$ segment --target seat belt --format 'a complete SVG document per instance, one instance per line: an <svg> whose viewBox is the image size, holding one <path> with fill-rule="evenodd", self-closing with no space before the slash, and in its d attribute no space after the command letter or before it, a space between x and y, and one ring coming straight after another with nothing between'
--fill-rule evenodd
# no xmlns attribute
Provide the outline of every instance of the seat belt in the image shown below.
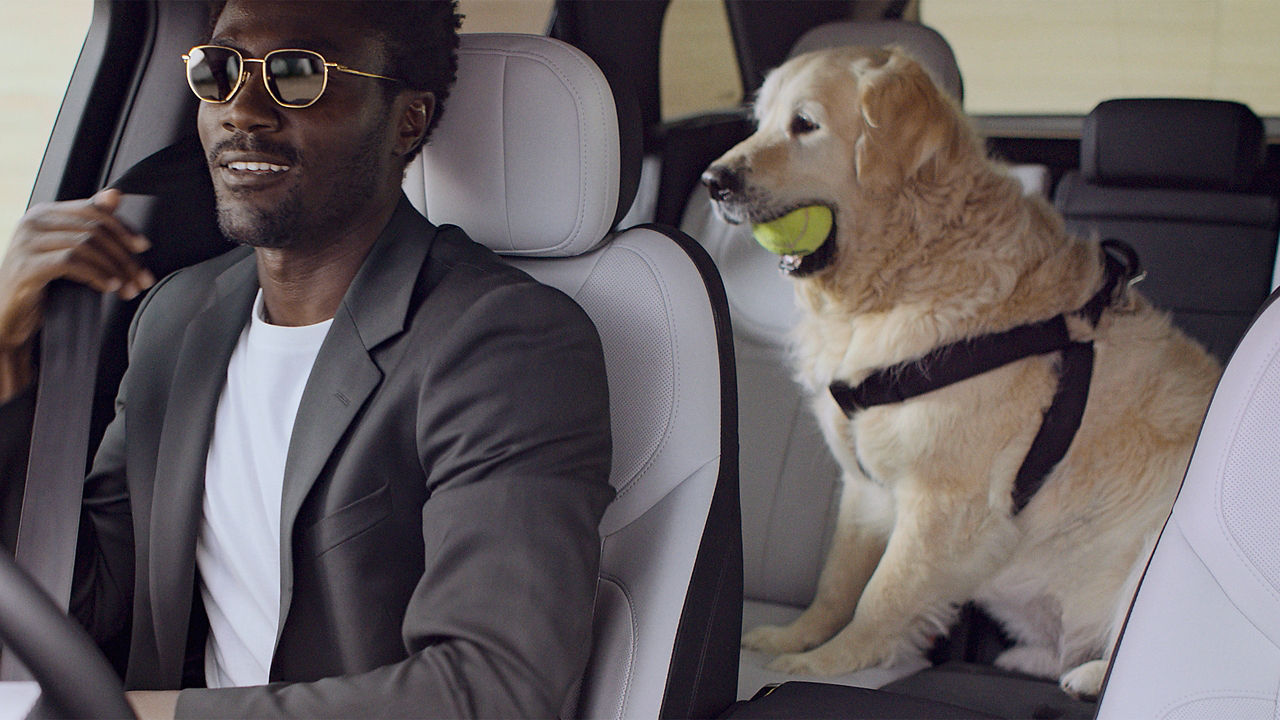
<svg viewBox="0 0 1280 720"><path fill-rule="evenodd" d="M15 548L16 560L65 612L69 607L94 403L105 324L103 296L85 286L66 281L50 284L45 305L44 341L40 345L40 367L24 497ZM193 134L142 159L109 185L125 193L115 215L143 232L149 232L158 197L164 196L171 207L164 216L172 220L178 206L185 221L183 243L155 249L148 263L159 275L214 256L229 248L217 229L212 188L202 146ZM16 659L0 655L0 681L30 678Z"/></svg>
<svg viewBox="0 0 1280 720"><path fill-rule="evenodd" d="M48 287L36 399L27 474L14 558L53 599L64 612L68 609L76 554L100 344L102 296L88 287L62 281ZM32 678L16 656L7 652L0 660L0 680L28 680Z"/></svg>

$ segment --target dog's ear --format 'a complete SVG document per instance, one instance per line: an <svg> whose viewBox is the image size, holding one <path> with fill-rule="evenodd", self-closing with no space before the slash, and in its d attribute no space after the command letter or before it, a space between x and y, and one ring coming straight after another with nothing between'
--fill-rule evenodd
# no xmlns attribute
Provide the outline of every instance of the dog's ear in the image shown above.
<svg viewBox="0 0 1280 720"><path fill-rule="evenodd" d="M895 187L910 179L938 180L938 169L955 160L966 145L966 127L957 107L939 90L921 66L899 49L893 48L886 53L872 55L855 61L854 74L858 81L857 110L862 119L862 131L855 145L855 175L863 185Z"/></svg>

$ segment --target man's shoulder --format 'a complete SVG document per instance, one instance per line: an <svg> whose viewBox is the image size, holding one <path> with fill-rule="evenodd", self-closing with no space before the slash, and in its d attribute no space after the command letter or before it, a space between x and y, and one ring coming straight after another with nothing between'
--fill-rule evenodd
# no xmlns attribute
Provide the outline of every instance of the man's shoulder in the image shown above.
<svg viewBox="0 0 1280 720"><path fill-rule="evenodd" d="M137 316L152 319L168 318L177 322L184 322L201 309L207 302L220 277L233 267L247 260L251 263L252 249L244 247L236 247L227 252L210 259L176 270L165 277L148 293L139 309ZM251 268L242 271L253 272Z"/></svg>
<svg viewBox="0 0 1280 720"><path fill-rule="evenodd" d="M169 274L158 283L155 292L170 295L180 295L187 296L191 293L212 287L217 279L233 266L249 258L253 252L249 247L237 246L217 256L179 269Z"/></svg>
<svg viewBox="0 0 1280 720"><path fill-rule="evenodd" d="M477 299L496 291L514 291L532 299L541 299L545 302L557 303L569 299L562 292L538 280L508 262L492 250L473 240L459 227L443 224L432 247L428 271L431 275L434 289L452 294L457 293Z"/></svg>
<svg viewBox="0 0 1280 720"><path fill-rule="evenodd" d="M510 265L491 249L475 241L461 228L451 225L441 225L431 251L431 261L440 277L444 278L451 274L458 273L497 284L536 282L528 275Z"/></svg>
<svg viewBox="0 0 1280 720"><path fill-rule="evenodd" d="M417 311L430 313L438 326L466 325L482 319L488 323L498 322L498 316L518 326L557 325L564 329L579 328L588 336L595 336L594 325L587 313L569 294L554 286L545 283L510 263L492 250L470 239L464 231L454 226L441 225L431 249L429 261L424 265L426 294Z"/></svg>

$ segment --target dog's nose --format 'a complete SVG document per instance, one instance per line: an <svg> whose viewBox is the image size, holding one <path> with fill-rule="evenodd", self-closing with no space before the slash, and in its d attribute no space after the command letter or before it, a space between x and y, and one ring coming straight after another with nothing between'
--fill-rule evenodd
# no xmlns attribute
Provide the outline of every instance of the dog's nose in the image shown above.
<svg viewBox="0 0 1280 720"><path fill-rule="evenodd" d="M712 198L716 200L724 200L734 193L741 191L742 187L742 179L740 173L730 167L713 165L704 172L701 177L701 182L706 185Z"/></svg>

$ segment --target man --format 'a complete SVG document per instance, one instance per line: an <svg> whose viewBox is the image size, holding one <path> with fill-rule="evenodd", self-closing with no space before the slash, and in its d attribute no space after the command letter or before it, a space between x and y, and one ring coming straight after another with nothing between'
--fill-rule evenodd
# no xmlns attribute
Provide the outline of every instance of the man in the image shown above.
<svg viewBox="0 0 1280 720"><path fill-rule="evenodd" d="M509 268L454 228L435 228L417 215L399 191L405 165L425 142L452 79L457 20L451 3L356 3L231 1L217 13L210 41L186 54L189 83L201 100L197 122L217 197L219 226L241 249L171 275L149 291L130 330L130 363L86 488L72 612L99 638L130 631L127 683L133 701L142 714L192 716L549 716L559 712L586 663L599 550L598 521L610 498L608 408L600 344L586 316L566 297ZM62 276L129 298L155 281L131 256L148 244L112 217L119 196L108 190L87 201L49 205L25 217L0 273L0 401L21 396L31 380L30 347L45 283ZM399 30L433 22L437 38L424 45L404 41Z"/></svg>

